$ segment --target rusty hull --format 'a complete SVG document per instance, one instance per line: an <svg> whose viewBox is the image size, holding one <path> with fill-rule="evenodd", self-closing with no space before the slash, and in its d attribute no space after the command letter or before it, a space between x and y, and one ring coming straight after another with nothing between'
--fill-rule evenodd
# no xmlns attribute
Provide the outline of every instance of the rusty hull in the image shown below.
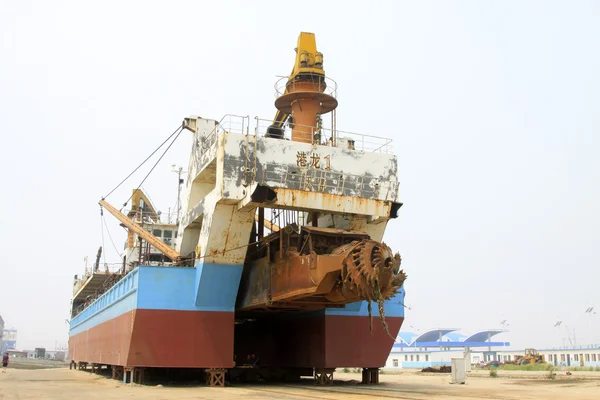
<svg viewBox="0 0 600 400"><path fill-rule="evenodd" d="M274 208L279 208L310 211L318 210L319 211L337 214L352 214L392 218L396 217L395 213L398 208L393 201L387 200L381 200L318 192L288 189L286 188L273 188L277 195L275 200L265 205Z"/></svg>

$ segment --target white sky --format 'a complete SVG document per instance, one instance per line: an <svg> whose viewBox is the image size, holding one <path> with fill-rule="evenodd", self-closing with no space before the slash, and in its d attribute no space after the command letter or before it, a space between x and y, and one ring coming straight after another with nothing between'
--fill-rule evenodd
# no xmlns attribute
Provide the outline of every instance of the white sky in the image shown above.
<svg viewBox="0 0 600 400"><path fill-rule="evenodd" d="M552 327L558 319L575 331L578 344L590 342L590 325L584 310L591 305L600 308L600 230L600 77L600 3L588 1L402 2L240 2L222 1L119 2L0 1L0 182L0 316L19 331L19 348L66 344L73 274L82 274L84 256L94 257L101 240L98 200L150 153L188 114L217 119L228 113L272 118L276 76L289 74L299 31L315 32L328 75L339 83L338 129L392 137L399 157L401 217L389 224L385 241L403 255L403 266L408 273L406 302L410 307L403 330L456 327L468 333L478 329L497 328L507 318L511 332L503 337L518 347L560 345L564 332ZM144 187L163 212L176 202L176 179L170 164L187 165L190 141L185 133ZM119 207L144 175L145 170L107 199ZM123 231L109 215L107 223L122 249ZM106 238L105 249L108 263L118 257ZM600 343L600 317L594 319L595 342Z"/></svg>

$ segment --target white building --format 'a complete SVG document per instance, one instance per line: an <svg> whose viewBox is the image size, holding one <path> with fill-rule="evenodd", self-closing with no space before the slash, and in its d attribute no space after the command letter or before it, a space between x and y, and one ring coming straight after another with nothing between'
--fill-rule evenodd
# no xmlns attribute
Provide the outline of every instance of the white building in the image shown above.
<svg viewBox="0 0 600 400"><path fill-rule="evenodd" d="M495 361L502 362L512 362L517 355L524 355L526 350L508 350L510 342L503 342L491 341L492 337L505 331L500 329L484 330L468 336L457 333L458 329L434 329L418 335L410 332L401 332L398 337L386 362L385 369L418 368L433 367L445 365L451 365L451 358L469 357L472 365ZM544 357L545 361L556 366L573 367L600 367L600 345L593 345L570 348L536 349Z"/></svg>
<svg viewBox="0 0 600 400"><path fill-rule="evenodd" d="M497 360L498 350L510 346L510 342L502 342L492 341L492 337L505 331L501 329L492 329L480 331L468 336L457 333L458 329L433 329L418 335L410 332L401 332L398 337L387 360L385 368L391 369L400 368L421 368L445 365L451 365L451 359L464 357L466 353L470 355L473 364Z"/></svg>

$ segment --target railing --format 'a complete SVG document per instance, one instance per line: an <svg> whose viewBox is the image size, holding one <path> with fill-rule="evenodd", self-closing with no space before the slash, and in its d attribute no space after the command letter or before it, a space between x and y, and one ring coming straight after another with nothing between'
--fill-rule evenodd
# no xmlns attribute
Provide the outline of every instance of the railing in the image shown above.
<svg viewBox="0 0 600 400"><path fill-rule="evenodd" d="M129 294L131 290L135 288L136 284L134 280L134 275L138 273L134 269L133 273L114 275L99 289L92 295L88 297L85 302L72 310L71 321L71 328L89 318L93 315Z"/></svg>
<svg viewBox="0 0 600 400"><path fill-rule="evenodd" d="M328 128L308 126L295 124L296 127L302 127L304 131L311 132L316 144L329 146L342 147L353 150L364 152L373 152L385 154L393 154L392 140L388 138L346 131L334 130ZM249 123L249 116L243 116L231 114L226 114L211 132L206 135L202 145L203 149L211 147L222 133L227 132L246 135L250 134ZM255 123L254 134L258 137L265 136L269 127L273 124L273 120L255 117ZM287 124L283 126L284 132L284 137L291 138L291 134L292 128Z"/></svg>
<svg viewBox="0 0 600 400"><path fill-rule="evenodd" d="M337 99L337 84L334 80L324 76L315 74L311 74L312 80L322 88L321 92L331 96ZM306 80L293 81L289 82L289 77L281 77L275 84L275 98L278 98L284 94L288 88L293 92L295 90L295 86L304 87ZM307 76L306 74L303 76Z"/></svg>
<svg viewBox="0 0 600 400"><path fill-rule="evenodd" d="M208 133L204 139L203 146L205 148L211 147L222 133L226 132L249 135L249 123L250 117L231 114L226 114L216 125L214 129L209 133Z"/></svg>
<svg viewBox="0 0 600 400"><path fill-rule="evenodd" d="M337 130L333 130L321 127L315 127L295 124L296 127L302 127L304 132L310 132L315 140L315 144L326 145L338 147L342 147L353 150L365 152L375 152L385 154L393 154L392 139L351 132ZM255 136L265 136L269 127L273 124L272 120L256 118ZM291 127L287 123L284 127L284 136L291 139Z"/></svg>
<svg viewBox="0 0 600 400"><path fill-rule="evenodd" d="M122 262L117 262L105 263L101 261L97 271L93 271L94 265L90 265L86 266L84 273L79 279L78 277L78 282L84 283L93 273L105 274L109 274L117 272L122 268Z"/></svg>

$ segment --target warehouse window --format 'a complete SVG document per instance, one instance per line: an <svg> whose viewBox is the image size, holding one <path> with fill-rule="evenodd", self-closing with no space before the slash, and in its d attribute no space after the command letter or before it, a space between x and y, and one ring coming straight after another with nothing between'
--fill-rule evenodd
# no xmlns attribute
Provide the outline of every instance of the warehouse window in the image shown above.
<svg viewBox="0 0 600 400"><path fill-rule="evenodd" d="M393 367L398 367L398 359L393 359Z"/></svg>
<svg viewBox="0 0 600 400"><path fill-rule="evenodd" d="M408 355L405 355L405 361L408 361Z"/></svg>
<svg viewBox="0 0 600 400"><path fill-rule="evenodd" d="M429 356L427 355L425 355L425 361L429 361Z"/></svg>
<svg viewBox="0 0 600 400"><path fill-rule="evenodd" d="M597 361L596 354L592 354L592 361L595 361L593 362Z"/></svg>
<svg viewBox="0 0 600 400"><path fill-rule="evenodd" d="M579 357L578 354L575 354L574 357L574 361L579 361Z"/></svg>
<svg viewBox="0 0 600 400"><path fill-rule="evenodd" d="M566 359L565 354L561 354L561 360L562 362L566 361Z"/></svg>
<svg viewBox="0 0 600 400"><path fill-rule="evenodd" d="M420 357L419 355L416 355L416 361L419 362L420 360L419 361Z"/></svg>
<svg viewBox="0 0 600 400"><path fill-rule="evenodd" d="M414 361L414 357L412 354L410 357L411 362L412 361Z"/></svg>
<svg viewBox="0 0 600 400"><path fill-rule="evenodd" d="M585 354L585 361L588 361L589 363L590 359L590 354Z"/></svg>

